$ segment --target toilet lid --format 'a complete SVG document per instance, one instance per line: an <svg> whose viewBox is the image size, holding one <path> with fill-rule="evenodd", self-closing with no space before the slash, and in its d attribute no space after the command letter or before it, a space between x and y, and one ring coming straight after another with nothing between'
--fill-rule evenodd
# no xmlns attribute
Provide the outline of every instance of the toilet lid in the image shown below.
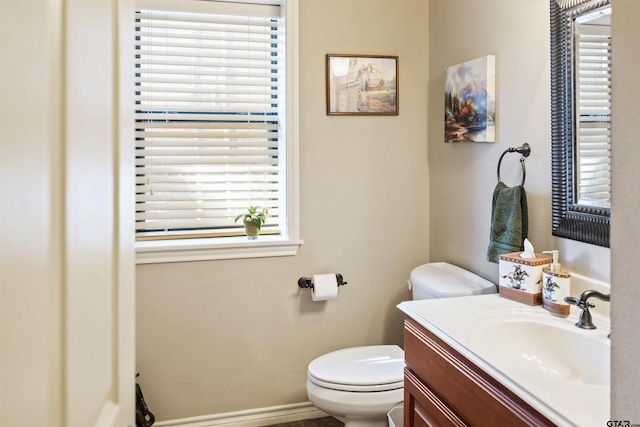
<svg viewBox="0 0 640 427"><path fill-rule="evenodd" d="M444 298L492 293L496 293L496 286L491 282L473 273L451 264L443 262L425 264L418 266L411 271L409 279L411 286L419 288L435 298Z"/></svg>
<svg viewBox="0 0 640 427"><path fill-rule="evenodd" d="M381 345L377 346L353 347L332 352L319 357L310 363L308 369L309 380L321 386L340 390L363 391L375 391L396 389L403 387L404 351L396 345Z"/></svg>

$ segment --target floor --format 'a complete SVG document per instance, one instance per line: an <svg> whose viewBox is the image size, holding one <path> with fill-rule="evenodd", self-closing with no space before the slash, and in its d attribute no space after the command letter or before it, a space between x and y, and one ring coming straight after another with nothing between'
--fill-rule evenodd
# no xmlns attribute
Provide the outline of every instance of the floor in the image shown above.
<svg viewBox="0 0 640 427"><path fill-rule="evenodd" d="M322 418L314 419L277 424L269 426L267 427L343 427L344 424L332 417L326 417Z"/></svg>

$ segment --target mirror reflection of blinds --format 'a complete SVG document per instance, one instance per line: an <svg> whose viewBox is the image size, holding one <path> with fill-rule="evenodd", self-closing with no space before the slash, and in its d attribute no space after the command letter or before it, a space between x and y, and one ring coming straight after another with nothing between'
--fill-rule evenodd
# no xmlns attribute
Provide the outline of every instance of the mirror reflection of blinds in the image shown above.
<svg viewBox="0 0 640 427"><path fill-rule="evenodd" d="M602 207L610 207L611 182L611 38L609 26L590 25L582 24L577 32L576 47L576 95L576 167L577 203Z"/></svg>
<svg viewBox="0 0 640 427"><path fill-rule="evenodd" d="M278 28L279 8L274 6L181 0L148 2L154 9L141 9L136 12L136 116L136 235L138 240L245 235L242 223L234 224L234 218L252 205L269 208L269 221L263 226L262 233L279 233L278 227L282 190L279 118L280 53L278 49ZM223 4L222 10L211 13L208 6L218 7ZM237 16L237 7L250 16Z"/></svg>

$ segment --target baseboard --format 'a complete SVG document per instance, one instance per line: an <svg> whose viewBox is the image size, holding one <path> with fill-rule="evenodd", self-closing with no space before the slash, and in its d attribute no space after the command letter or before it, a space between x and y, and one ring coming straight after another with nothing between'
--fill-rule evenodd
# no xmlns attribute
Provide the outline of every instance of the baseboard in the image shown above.
<svg viewBox="0 0 640 427"><path fill-rule="evenodd" d="M319 410L309 402L303 402L301 403L261 408L232 412L164 421L154 423L154 427L214 427L221 426L244 427L260 427L274 424L298 421L307 419L327 417L329 415L324 412Z"/></svg>

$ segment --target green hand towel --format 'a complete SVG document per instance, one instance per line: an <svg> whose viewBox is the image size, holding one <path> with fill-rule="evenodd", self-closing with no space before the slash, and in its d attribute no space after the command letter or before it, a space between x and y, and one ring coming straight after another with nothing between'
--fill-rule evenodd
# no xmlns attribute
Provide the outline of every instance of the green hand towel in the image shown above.
<svg viewBox="0 0 640 427"><path fill-rule="evenodd" d="M528 211L526 194L523 186L509 187L502 182L498 182L494 190L493 196L491 222L490 241L487 253L487 260L491 262L498 263L499 259L499 255L518 251L524 249L523 244L524 240L528 235Z"/></svg>

